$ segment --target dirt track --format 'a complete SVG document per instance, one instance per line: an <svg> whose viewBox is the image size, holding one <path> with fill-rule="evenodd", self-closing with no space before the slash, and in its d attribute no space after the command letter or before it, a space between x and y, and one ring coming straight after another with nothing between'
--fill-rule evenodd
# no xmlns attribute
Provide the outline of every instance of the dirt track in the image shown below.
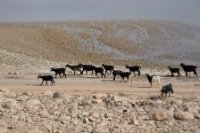
<svg viewBox="0 0 200 133"><path fill-rule="evenodd" d="M3 88L9 89L10 91L17 92L27 91L36 92L42 92L45 90L60 91L64 91L70 94L80 94L103 93L113 93L111 94L118 93L124 93L128 95L159 95L160 93L160 89L158 89L156 84L154 84L153 88L148 87L150 86L148 82L145 77L137 77L132 80L132 82L130 81L126 83L125 82L121 82L119 78L116 79L116 81L113 81L111 77L101 79L90 76L85 76L83 77L70 75L65 79L58 79L60 78L55 79L56 83L56 85L50 86L50 82L48 86L42 85L44 86L40 86L41 80L41 79L32 78L30 79L13 79L1 78L0 81L1 82L0 87ZM180 78L168 77L161 77L161 84L162 86L166 84L171 82L175 91L175 94L180 96L184 95L186 96L200 93L200 82L198 78L188 78L184 77Z"/></svg>

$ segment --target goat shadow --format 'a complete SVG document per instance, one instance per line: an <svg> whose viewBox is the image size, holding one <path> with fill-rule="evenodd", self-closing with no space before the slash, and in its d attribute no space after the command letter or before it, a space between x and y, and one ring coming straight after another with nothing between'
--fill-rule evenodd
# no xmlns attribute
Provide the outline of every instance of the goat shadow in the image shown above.
<svg viewBox="0 0 200 133"><path fill-rule="evenodd" d="M197 77L193 75L194 76L190 75L186 76L187 75L179 75L181 76L176 75L172 76L173 75L162 75L159 77L168 77L180 79L183 78L188 78L186 77L191 78L197 78Z"/></svg>
<svg viewBox="0 0 200 133"><path fill-rule="evenodd" d="M140 86L136 86L130 85L132 86L128 86L128 87L141 88L152 88L149 86L144 86L146 87Z"/></svg>
<svg viewBox="0 0 200 133"><path fill-rule="evenodd" d="M172 76L174 75L162 75L159 77L169 77L178 78L182 76L180 75L181 76L176 75Z"/></svg>
<svg viewBox="0 0 200 133"><path fill-rule="evenodd" d="M56 84L51 85L50 81L48 84L49 85L46 85L45 81L43 84L43 85L40 84L42 83L29 83L24 85L29 86L53 86Z"/></svg>
<svg viewBox="0 0 200 133"><path fill-rule="evenodd" d="M124 81L126 82L119 80L107 79L103 79L100 81L104 82L108 82L117 83L127 83L129 81Z"/></svg>
<svg viewBox="0 0 200 133"><path fill-rule="evenodd" d="M111 79L103 79L100 81L107 82L115 82Z"/></svg>
<svg viewBox="0 0 200 133"><path fill-rule="evenodd" d="M87 76L86 78L86 76L83 76L79 78L91 79L100 79L100 76L99 78L97 77L91 77Z"/></svg>

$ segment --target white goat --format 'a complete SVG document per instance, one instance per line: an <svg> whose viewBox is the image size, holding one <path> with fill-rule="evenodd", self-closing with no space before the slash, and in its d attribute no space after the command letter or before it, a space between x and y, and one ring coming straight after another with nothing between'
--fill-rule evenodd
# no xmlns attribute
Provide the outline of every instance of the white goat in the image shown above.
<svg viewBox="0 0 200 133"><path fill-rule="evenodd" d="M160 77L156 75L149 76L151 75L147 74L144 76L146 76L148 80L151 85L152 88L153 82L157 82L159 88L161 88L160 81Z"/></svg>

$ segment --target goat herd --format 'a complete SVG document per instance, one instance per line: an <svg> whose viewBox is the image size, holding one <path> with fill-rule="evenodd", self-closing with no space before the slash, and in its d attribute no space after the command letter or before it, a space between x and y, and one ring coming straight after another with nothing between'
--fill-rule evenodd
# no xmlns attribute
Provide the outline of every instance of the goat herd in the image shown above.
<svg viewBox="0 0 200 133"><path fill-rule="evenodd" d="M66 75L65 71L67 67L71 69L72 70L74 75L75 75L77 71L82 75L85 73L91 72L91 75L95 74L99 79L99 75L100 75L102 79L103 77L105 78L107 74L110 75L112 74L113 76L113 80L115 80L117 75L118 76L122 78L120 79L128 83L131 73L133 73L135 77L136 73L139 77L141 73L141 67L136 65L134 66L132 66L126 65L125 68L130 70L128 71L130 72L125 71L117 70L114 69L114 65L108 65L102 64L102 66L101 67L97 67L93 65L85 64L71 65L67 64L64 68L51 68L50 71L55 73L55 77L56 79L58 74L60 78L66 77ZM186 65L182 63L180 65L184 71L186 75L187 76L188 76L188 72L193 72L196 77L198 76L197 73L197 66L193 65ZM150 75L146 73L145 75L151 86L152 87L153 82L157 82L159 88L161 87L160 84L160 77L157 75ZM47 86L48 83L46 82L50 81L52 83L51 85L55 84L55 82L54 77L50 74L43 75L39 74L38 77L42 79L41 86L45 80ZM165 94L165 97L169 92L169 95L174 93L171 82L170 84L163 86L161 90L161 95ZM176 68L168 66L168 68L171 74L171 76L175 76L176 73L178 75L176 76L181 76L180 73L180 68Z"/></svg>

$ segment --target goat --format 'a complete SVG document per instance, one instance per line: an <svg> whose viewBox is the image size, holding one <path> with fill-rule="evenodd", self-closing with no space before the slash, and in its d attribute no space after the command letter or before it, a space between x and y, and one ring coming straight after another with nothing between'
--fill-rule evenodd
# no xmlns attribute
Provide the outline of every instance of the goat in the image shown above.
<svg viewBox="0 0 200 133"><path fill-rule="evenodd" d="M114 69L114 66L112 65L108 65L102 64L102 66L103 66L105 70L105 75L107 73L110 75ZM107 72L109 71L110 73Z"/></svg>
<svg viewBox="0 0 200 133"><path fill-rule="evenodd" d="M41 76L43 75L37 75L39 76L37 77L42 79L42 81L40 85L42 85L45 80L47 86L48 84L48 82L46 81L51 81L52 84L51 85L55 84L54 77L51 75L45 75Z"/></svg>
<svg viewBox="0 0 200 133"><path fill-rule="evenodd" d="M179 77L180 75L180 69L178 68L173 68L169 66L168 67L169 71L171 72L171 76L174 76L174 73L177 73Z"/></svg>
<svg viewBox="0 0 200 133"><path fill-rule="evenodd" d="M137 66L130 66L126 65L126 67L124 67L129 69L129 71L134 73L134 77L135 76L135 72L138 72L138 76L140 76L140 71L141 67L136 65Z"/></svg>
<svg viewBox="0 0 200 133"><path fill-rule="evenodd" d="M186 73L191 72L193 72L196 76L197 77L198 77L196 69L197 69L197 66L191 65L186 65L182 63L179 65L182 67L186 74L187 77L189 75Z"/></svg>
<svg viewBox="0 0 200 133"><path fill-rule="evenodd" d="M170 92L173 96L174 92L174 91L172 87L172 86L171 82L170 84L163 86L161 90L161 95L162 97L165 93L165 97L166 97L168 93L170 97Z"/></svg>
<svg viewBox="0 0 200 133"><path fill-rule="evenodd" d="M80 64L78 65L70 65L68 64L64 67L69 67L70 69L74 71L74 75L75 75L75 71L79 71L81 75L81 70L82 66Z"/></svg>
<svg viewBox="0 0 200 133"><path fill-rule="evenodd" d="M101 78L104 76L105 79L104 69L101 67L94 67L95 74L98 78L98 73L102 74L101 75Z"/></svg>
<svg viewBox="0 0 200 133"><path fill-rule="evenodd" d="M160 77L156 75L154 75L150 76L149 74L145 74L145 75L147 78L152 88L153 82L157 82L159 89L160 87Z"/></svg>
<svg viewBox="0 0 200 133"><path fill-rule="evenodd" d="M116 76L120 74L119 73L123 72L119 70L113 70L112 74L113 72L113 80L115 80Z"/></svg>
<svg viewBox="0 0 200 133"><path fill-rule="evenodd" d="M124 82L128 82L131 74L131 72L123 72L121 71L120 70L119 75L121 78L121 80L126 81ZM124 80L124 78L127 78L127 81Z"/></svg>
<svg viewBox="0 0 200 133"><path fill-rule="evenodd" d="M83 67L82 68L81 74L83 74L84 71L86 71L86 75L88 71L92 71L91 75L93 75L93 73L95 66L91 65L78 64Z"/></svg>
<svg viewBox="0 0 200 133"><path fill-rule="evenodd" d="M61 79L61 74L63 74L62 78L63 77L65 76L66 79L66 76L65 71L66 67L64 68L51 68L51 70L49 70L55 72L55 79L59 73L59 75Z"/></svg>

